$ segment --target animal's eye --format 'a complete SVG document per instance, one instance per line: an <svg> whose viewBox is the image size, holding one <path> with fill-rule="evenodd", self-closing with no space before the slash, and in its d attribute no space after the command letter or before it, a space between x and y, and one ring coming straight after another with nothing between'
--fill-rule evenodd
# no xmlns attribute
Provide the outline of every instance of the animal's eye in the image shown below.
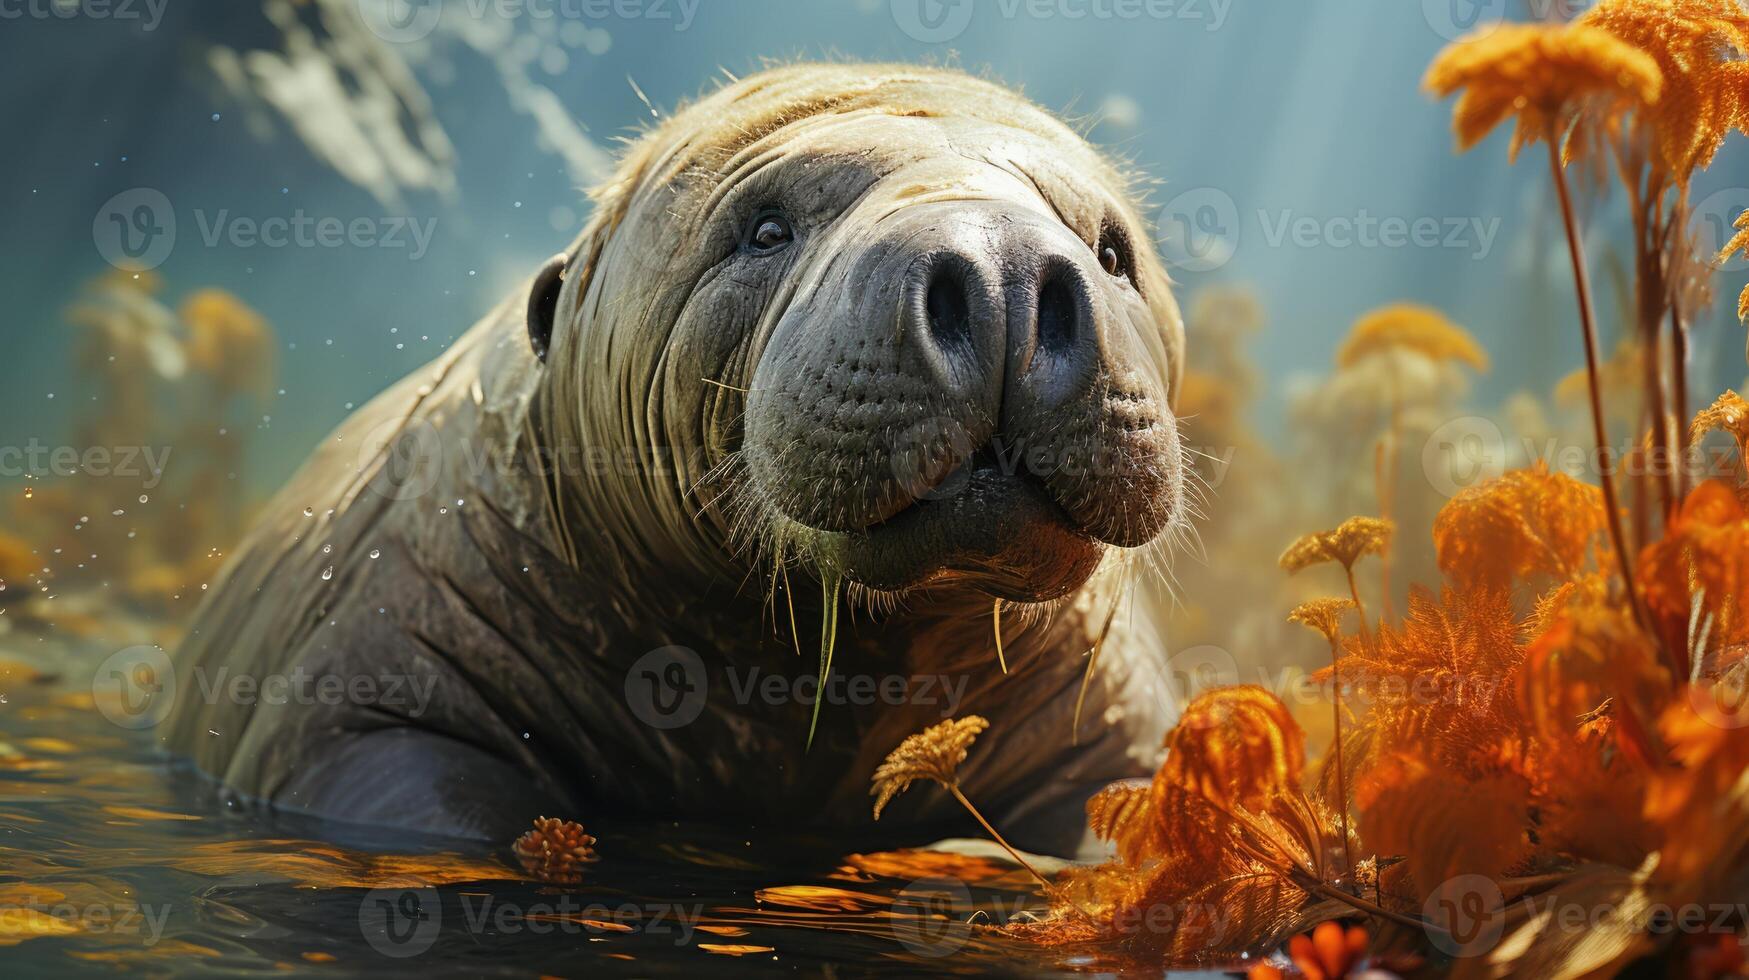
<svg viewBox="0 0 1749 980"><path fill-rule="evenodd" d="M1132 262L1127 242L1121 234L1108 228L1102 231L1097 248L1098 259L1104 271L1113 276L1130 277L1132 270Z"/></svg>
<svg viewBox="0 0 1749 980"><path fill-rule="evenodd" d="M783 247L793 240L793 229L789 220L782 214L775 212L763 212L754 218L749 227L745 244L752 251L763 254L775 251Z"/></svg>

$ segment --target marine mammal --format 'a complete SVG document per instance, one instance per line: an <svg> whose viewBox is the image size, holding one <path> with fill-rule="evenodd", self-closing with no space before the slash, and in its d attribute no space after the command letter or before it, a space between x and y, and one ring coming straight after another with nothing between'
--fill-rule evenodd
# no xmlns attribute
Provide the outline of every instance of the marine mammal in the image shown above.
<svg viewBox="0 0 1749 980"><path fill-rule="evenodd" d="M538 812L585 816L607 809L775 823L864 824L869 773L899 739L950 713L979 712L993 723L965 772L966 788L1029 844L1062 848L1084 795L1107 780L1150 772L1169 711L1157 681L1161 645L1142 594L1117 617L1123 561L1183 520L1183 467L1171 405L1184 343L1177 307L1122 176L1070 128L1006 88L952 70L844 64L786 66L727 83L632 143L578 239L436 360L344 421L282 490L210 591L178 656L178 696L165 741L244 796L332 817L504 840ZM298 673L343 694L267 701L211 695L216 671L255 677ZM809 745L816 639L843 602L832 672L842 677ZM920 791L893 806L888 820L956 821L952 803ZM1076 743L1070 728L1089 650L1108 630ZM992 649L994 601L1014 603L1004 632L1006 672ZM386 677L431 691L424 705L389 702Z"/></svg>

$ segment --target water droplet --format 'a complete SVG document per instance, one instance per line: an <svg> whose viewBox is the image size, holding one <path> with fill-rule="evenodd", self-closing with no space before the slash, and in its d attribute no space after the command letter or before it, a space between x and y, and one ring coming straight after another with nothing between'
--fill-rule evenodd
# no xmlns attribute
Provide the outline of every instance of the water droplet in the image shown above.
<svg viewBox="0 0 1749 980"><path fill-rule="evenodd" d="M143 504L148 502L149 498L147 494L141 494L138 499L139 502Z"/></svg>
<svg viewBox="0 0 1749 980"><path fill-rule="evenodd" d="M331 565L324 569L321 575L322 580L327 581L331 580L333 576L333 568Z"/></svg>
<svg viewBox="0 0 1749 980"><path fill-rule="evenodd" d="M448 513L448 507L440 507L439 510L440 516Z"/></svg>
<svg viewBox="0 0 1749 980"><path fill-rule="evenodd" d="M306 517L312 517L314 512L312 507L307 506L303 510L303 515Z"/></svg>
<svg viewBox="0 0 1749 980"><path fill-rule="evenodd" d="M25 499L31 499L34 494L33 488L29 487L24 488L24 495Z"/></svg>
<svg viewBox="0 0 1749 980"><path fill-rule="evenodd" d="M369 559L375 560L379 558L381 553L379 549L372 549L369 553Z"/></svg>
<svg viewBox="0 0 1749 980"><path fill-rule="evenodd" d="M123 516L126 512L124 510L119 508L112 511L112 516Z"/></svg>
<svg viewBox="0 0 1749 980"><path fill-rule="evenodd" d="M332 544L324 544L322 551L325 554L330 554L332 551Z"/></svg>

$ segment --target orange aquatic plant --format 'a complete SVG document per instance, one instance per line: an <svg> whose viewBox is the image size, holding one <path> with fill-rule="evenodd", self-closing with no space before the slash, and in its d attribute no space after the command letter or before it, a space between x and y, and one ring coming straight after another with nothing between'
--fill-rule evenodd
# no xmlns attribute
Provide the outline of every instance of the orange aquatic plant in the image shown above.
<svg viewBox="0 0 1749 980"><path fill-rule="evenodd" d="M870 793L876 797L872 815L878 820L883 810L894 798L920 779L935 782L952 795L1017 862L1049 889L1051 883L1004 839L960 789L958 771L977 736L988 728L988 721L981 716L970 715L963 718L947 720L906 738L886 758L874 773Z"/></svg>
<svg viewBox="0 0 1749 980"><path fill-rule="evenodd" d="M1324 635L1330 645L1332 661L1332 688L1335 693L1332 700L1333 734L1333 749L1337 778L1337 805L1340 813L1345 865L1352 867L1352 858L1346 847L1349 835L1348 814L1348 795L1345 770L1342 755L1342 704L1341 689L1342 681L1338 666L1341 638L1340 620L1346 611L1359 608L1354 599L1326 597L1302 603L1289 614L1289 620L1303 625Z"/></svg>
<svg viewBox="0 0 1749 980"><path fill-rule="evenodd" d="M1518 120L1508 155L1513 160L1524 144L1546 142L1569 248L1590 385L1590 404L1595 444L1602 463L1600 481L1613 542L1620 559L1619 567L1631 601L1638 607L1612 472L1612 452L1603 415L1597 332L1586 262L1561 157L1565 139L1583 110L1615 118L1632 105L1656 103L1662 88L1662 76L1653 57L1602 29L1577 25L1506 25L1480 38L1463 38L1443 50L1428 69L1423 85L1441 97L1461 91L1452 119L1460 150L1467 150L1510 116Z"/></svg>
<svg viewBox="0 0 1749 980"><path fill-rule="evenodd" d="M1481 373L1490 369L1487 354L1468 332L1433 307L1412 303L1394 303L1369 312L1354 323L1335 356L1338 367L1352 368L1369 358L1406 352L1437 364L1448 362L1462 364ZM1392 369L1385 374L1388 397L1388 422L1382 440L1375 446L1375 494L1382 520L1390 521L1397 504L1397 483L1402 456L1404 397L1399 371ZM1385 612L1391 607L1391 556L1388 549L1380 551L1380 595Z"/></svg>
<svg viewBox="0 0 1749 980"><path fill-rule="evenodd" d="M574 885L580 883L584 866L596 860L594 846L598 839L586 833L581 823L543 816L535 819L533 828L517 838L512 849L523 868L538 880L555 885Z"/></svg>
<svg viewBox="0 0 1749 980"><path fill-rule="evenodd" d="M1359 615L1363 636L1367 633L1366 619L1353 569L1354 563L1367 554L1382 554L1388 546L1395 527L1389 520L1357 515L1346 520L1332 530L1310 533L1297 539L1283 552L1278 561L1281 568L1292 574L1318 564L1335 562L1343 567L1354 604Z"/></svg>
<svg viewBox="0 0 1749 980"><path fill-rule="evenodd" d="M1456 361L1479 371L1489 370L1488 355L1469 333L1432 307L1413 303L1396 303L1369 312L1354 323L1336 355L1337 366L1350 367L1371 355L1398 350L1409 350L1435 361Z"/></svg>

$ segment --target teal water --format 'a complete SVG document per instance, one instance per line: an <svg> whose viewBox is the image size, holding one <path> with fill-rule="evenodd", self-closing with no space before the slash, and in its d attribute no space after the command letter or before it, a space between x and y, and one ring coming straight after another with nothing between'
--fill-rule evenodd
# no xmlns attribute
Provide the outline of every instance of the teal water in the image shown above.
<svg viewBox="0 0 1749 980"><path fill-rule="evenodd" d="M15 634L0 649L0 971L10 977L82 975L282 975L681 976L713 971L852 976L940 974L1050 976L1099 966L1097 956L1037 949L1005 938L988 926L1044 910L1044 902L1010 862L932 852L851 853L852 842L728 833L707 826L589 823L600 858L576 888L553 888L525 878L507 846L483 847L224 806L206 781L156 751L150 730L129 731L109 724L76 655L46 656L48 644L20 644Z"/></svg>

